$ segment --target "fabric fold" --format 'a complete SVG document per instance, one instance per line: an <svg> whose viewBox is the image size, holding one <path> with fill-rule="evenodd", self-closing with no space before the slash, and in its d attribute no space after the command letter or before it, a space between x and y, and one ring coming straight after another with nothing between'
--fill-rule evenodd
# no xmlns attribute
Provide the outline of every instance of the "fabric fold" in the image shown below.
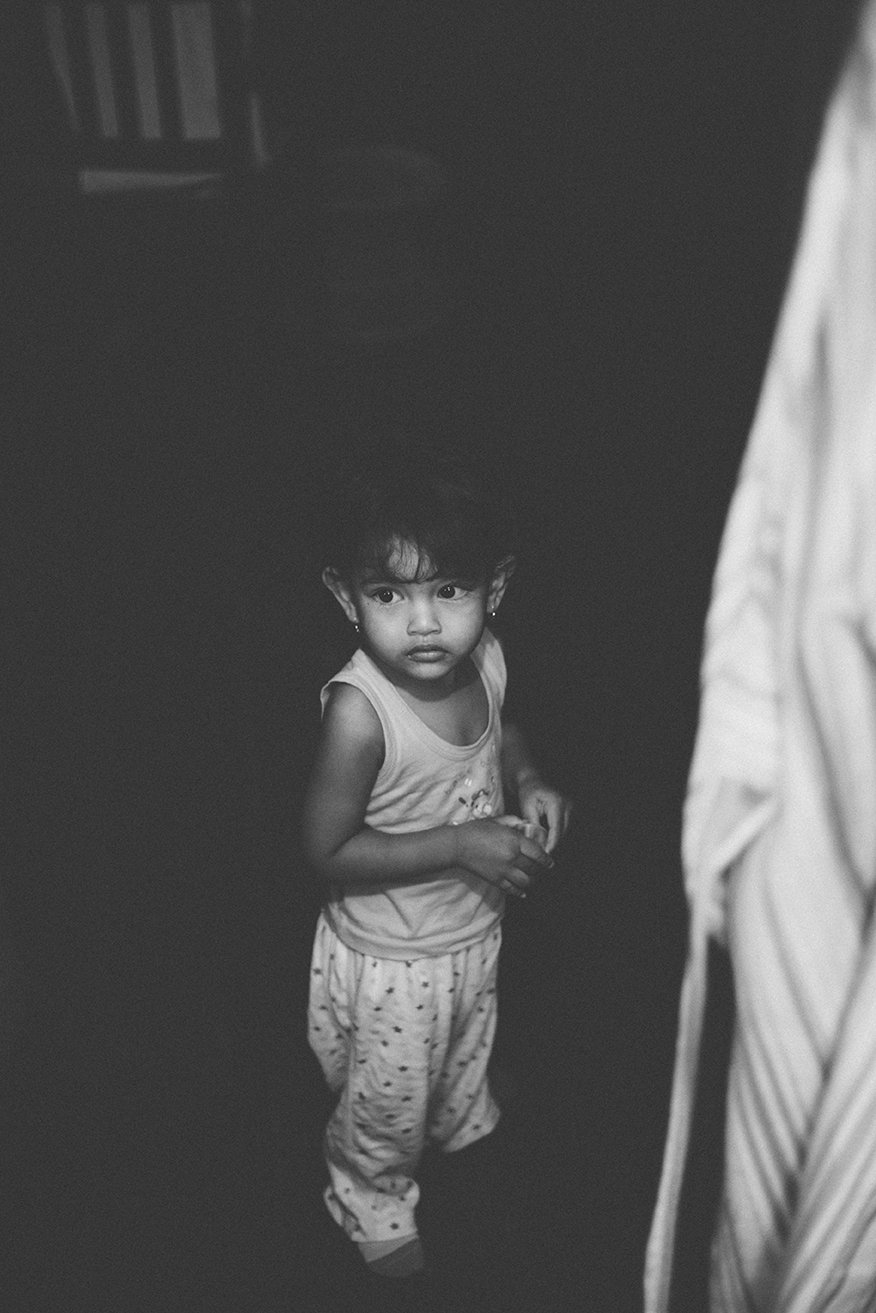
<svg viewBox="0 0 876 1313"><path fill-rule="evenodd" d="M724 1184L712 1251L710 1313L865 1313L876 1300L876 950L872 913L876 870L876 310L876 0L870 0L828 110L806 197L803 225L756 412L720 547L705 633L700 714L684 812L682 856L690 916L689 956L683 984L667 1143L645 1266L645 1313L667 1313L677 1217L694 1100L706 997L706 959L710 938L728 947L738 1005L727 1093Z"/></svg>

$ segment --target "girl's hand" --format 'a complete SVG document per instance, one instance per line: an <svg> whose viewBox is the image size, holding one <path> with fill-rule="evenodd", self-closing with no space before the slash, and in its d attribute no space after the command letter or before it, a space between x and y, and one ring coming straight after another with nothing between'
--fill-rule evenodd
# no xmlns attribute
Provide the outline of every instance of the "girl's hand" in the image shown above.
<svg viewBox="0 0 876 1313"><path fill-rule="evenodd" d="M547 831L540 825L510 814L504 814L494 818L499 824L506 825L519 831L546 851L548 838Z"/></svg>
<svg viewBox="0 0 876 1313"><path fill-rule="evenodd" d="M517 818L502 818L497 820L480 820L470 821L456 827L458 865L507 892L522 897L534 878L543 870L551 868L554 864L544 849L535 839L528 837L524 829L509 823Z"/></svg>
<svg viewBox="0 0 876 1313"><path fill-rule="evenodd" d="M548 853L552 852L565 834L570 823L572 808L572 802L551 786L546 784L535 775L524 778L517 788L519 807L522 816L525 820L542 827L546 831L547 839L544 847Z"/></svg>

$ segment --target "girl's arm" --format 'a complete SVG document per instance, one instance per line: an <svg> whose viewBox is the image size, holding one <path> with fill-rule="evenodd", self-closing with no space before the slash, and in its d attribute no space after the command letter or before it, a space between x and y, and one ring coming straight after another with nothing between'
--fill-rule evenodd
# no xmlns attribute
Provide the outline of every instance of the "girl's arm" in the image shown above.
<svg viewBox="0 0 876 1313"><path fill-rule="evenodd" d="M572 807L571 801L557 790L542 780L521 732L516 725L503 722L501 760L503 782L517 800L519 814L524 820L533 822L546 830L548 836L546 848L549 853L556 847L568 828Z"/></svg>
<svg viewBox="0 0 876 1313"><path fill-rule="evenodd" d="M537 868L550 863L540 848L530 840L493 821L469 822L462 826L446 825L402 835L390 835L367 826L364 821L367 805L383 759L384 743L379 718L365 695L352 685L333 684L322 721L322 731L303 811L304 854L317 874L330 881L341 883L418 883L438 877L442 872L463 867L512 892L525 890Z"/></svg>

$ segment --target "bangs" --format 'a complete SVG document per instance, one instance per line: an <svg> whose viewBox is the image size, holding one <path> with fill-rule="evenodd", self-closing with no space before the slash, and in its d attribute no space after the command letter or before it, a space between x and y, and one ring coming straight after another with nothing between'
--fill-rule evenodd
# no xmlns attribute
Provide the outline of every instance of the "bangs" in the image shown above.
<svg viewBox="0 0 876 1313"><path fill-rule="evenodd" d="M475 583L491 582L501 562L514 554L513 518L494 478L487 493L480 481L462 471L449 471L400 462L373 475L355 477L343 491L332 527L333 541L325 556L344 578L366 575L424 583L437 577Z"/></svg>
<svg viewBox="0 0 876 1313"><path fill-rule="evenodd" d="M487 551L478 550L479 544L465 542L445 533L418 533L395 528L387 532L374 535L361 544L353 562L353 573L359 576L415 583L429 582L437 578L455 579L472 582L490 582L495 565Z"/></svg>

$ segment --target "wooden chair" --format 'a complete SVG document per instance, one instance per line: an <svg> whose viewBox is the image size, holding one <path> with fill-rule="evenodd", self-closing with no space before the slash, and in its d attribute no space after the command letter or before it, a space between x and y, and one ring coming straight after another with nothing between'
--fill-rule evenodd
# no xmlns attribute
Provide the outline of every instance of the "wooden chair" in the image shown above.
<svg viewBox="0 0 876 1313"><path fill-rule="evenodd" d="M219 194L231 179L266 167L269 162L260 97L254 84L249 58L252 26L252 0L46 0L43 9L48 50L75 147L79 186L85 195L140 192L206 196Z"/></svg>

